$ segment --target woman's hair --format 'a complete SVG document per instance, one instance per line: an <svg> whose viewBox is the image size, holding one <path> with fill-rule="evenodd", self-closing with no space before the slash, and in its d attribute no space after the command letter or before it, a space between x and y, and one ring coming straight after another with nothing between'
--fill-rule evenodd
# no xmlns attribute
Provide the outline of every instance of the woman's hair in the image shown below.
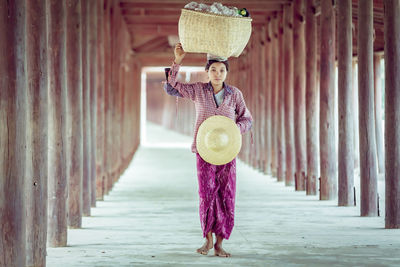
<svg viewBox="0 0 400 267"><path fill-rule="evenodd" d="M224 61L212 60L208 60L206 64L205 69L206 71L209 70L210 66L214 63L219 62L224 64L226 68L227 71L229 71L229 65L228 60Z"/></svg>

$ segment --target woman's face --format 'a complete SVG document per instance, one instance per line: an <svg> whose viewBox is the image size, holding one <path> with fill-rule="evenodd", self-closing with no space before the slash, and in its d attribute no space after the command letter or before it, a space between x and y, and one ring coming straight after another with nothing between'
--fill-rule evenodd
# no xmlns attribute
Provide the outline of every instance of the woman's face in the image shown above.
<svg viewBox="0 0 400 267"><path fill-rule="evenodd" d="M209 80L210 80L212 84L219 85L223 83L225 81L227 73L226 67L224 63L220 62L215 62L209 67L208 74Z"/></svg>

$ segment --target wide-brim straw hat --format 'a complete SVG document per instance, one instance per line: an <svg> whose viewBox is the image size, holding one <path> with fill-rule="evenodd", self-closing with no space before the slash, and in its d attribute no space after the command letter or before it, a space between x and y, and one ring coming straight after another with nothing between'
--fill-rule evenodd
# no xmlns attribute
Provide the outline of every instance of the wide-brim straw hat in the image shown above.
<svg viewBox="0 0 400 267"><path fill-rule="evenodd" d="M196 139L196 144L197 150L202 159L207 162L214 165L222 165L231 162L237 155L241 149L242 141L242 137L239 128L233 120L224 116L216 115L208 118L199 127Z"/></svg>

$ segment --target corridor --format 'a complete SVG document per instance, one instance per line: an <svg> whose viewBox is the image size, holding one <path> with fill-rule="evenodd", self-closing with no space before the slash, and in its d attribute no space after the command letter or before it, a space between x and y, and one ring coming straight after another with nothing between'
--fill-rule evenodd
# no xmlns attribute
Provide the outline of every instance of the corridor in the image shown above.
<svg viewBox="0 0 400 267"><path fill-rule="evenodd" d="M139 148L131 163L109 194L92 209L92 216L83 218L82 229L68 229L68 247L47 248L47 266L218 266L400 266L400 232L392 229L384 229L384 217L359 217L359 207L338 207L336 201L318 201L318 196L307 196L302 192L296 192L293 187L286 187L274 178L265 175L238 161L235 227L230 239L225 242L225 249L232 253L232 258L216 258L211 251L207 257L194 252L203 243L198 213L197 179L194 156L189 149L191 138L164 129L154 124L147 124L147 144ZM384 212L384 184L381 180L378 186L380 193L380 210ZM169 141L180 142L179 147L169 147L164 144ZM355 180L357 188L359 181L358 176Z"/></svg>

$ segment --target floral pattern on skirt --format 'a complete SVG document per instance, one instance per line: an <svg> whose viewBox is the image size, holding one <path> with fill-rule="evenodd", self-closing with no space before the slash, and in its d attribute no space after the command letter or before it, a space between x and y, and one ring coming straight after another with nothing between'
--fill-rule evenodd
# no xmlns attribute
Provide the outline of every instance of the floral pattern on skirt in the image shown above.
<svg viewBox="0 0 400 267"><path fill-rule="evenodd" d="M199 209L201 225L203 232L203 237L206 237L207 233L211 231L225 239L228 239L232 231L234 224L235 195L236 187L236 159L224 165L219 166L208 163L202 159L197 152L197 171L199 186Z"/></svg>

